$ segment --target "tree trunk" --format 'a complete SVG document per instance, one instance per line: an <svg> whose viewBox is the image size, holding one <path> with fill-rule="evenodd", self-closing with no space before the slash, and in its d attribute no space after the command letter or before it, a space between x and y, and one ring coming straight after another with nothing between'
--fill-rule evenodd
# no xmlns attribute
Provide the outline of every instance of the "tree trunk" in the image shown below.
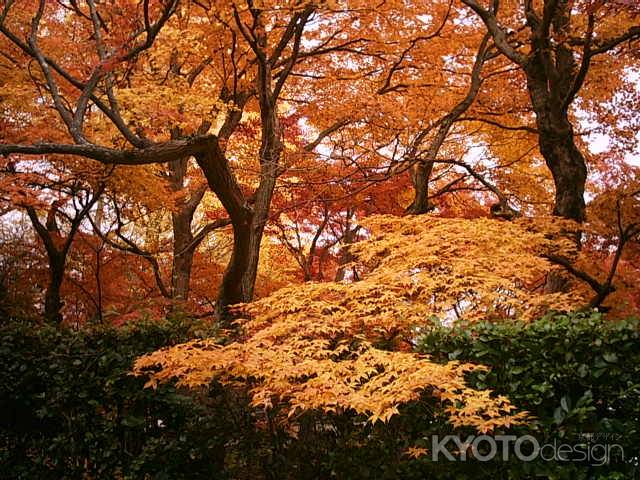
<svg viewBox="0 0 640 480"><path fill-rule="evenodd" d="M45 295L45 319L49 322L55 324L60 324L63 319L61 311L63 305L61 298L61 288L64 277L64 272L65 256L61 255L57 255L49 257L49 280Z"/></svg>
<svg viewBox="0 0 640 480"><path fill-rule="evenodd" d="M584 192L587 174L585 160L575 143L573 127L569 118L568 110L584 78L580 73L573 51L562 42L555 44L550 40L552 35L565 36L570 32L571 2L567 0L559 0L549 11L544 13L548 20L541 20L530 12L528 22L532 30L531 38L533 50L529 60L524 67L527 78L527 84L537 124L540 151L553 176L555 187L555 204L553 214L580 222L585 220ZM549 32L549 24L553 32Z"/></svg>
<svg viewBox="0 0 640 480"><path fill-rule="evenodd" d="M279 139L275 138L272 143L270 140L265 150L268 152L261 161L262 165L261 170L261 181L258 189L256 195L248 242L247 264L247 268L242 278L242 290L247 302L253 299L255 283L257 276L261 242L265 227L268 221L271 202L278 174L278 164L282 146Z"/></svg>
<svg viewBox="0 0 640 480"><path fill-rule="evenodd" d="M406 212L408 214L417 215L427 213L433 209L434 205L430 203L428 199L429 195L429 191L428 186L434 163L430 161L426 162L421 161L417 163L411 173L411 178L414 189L414 199L411 204L407 207Z"/></svg>
<svg viewBox="0 0 640 480"><path fill-rule="evenodd" d="M585 220L585 209L584 192L587 175L587 170L584 157L575 143L573 127L568 117L567 109L562 106L562 92L555 92L548 88L548 81L542 71L543 67L539 66L528 71L528 86L536 118L540 151L553 177L555 188L555 194L554 215L581 222Z"/></svg>
<svg viewBox="0 0 640 480"><path fill-rule="evenodd" d="M224 152L224 144L241 119L241 110L227 117L219 132L219 138L223 140L222 144L216 139L210 139L208 152L195 156L211 188L216 194L229 215L233 229L234 241L232 255L220 287L216 308L222 326L228 326L233 316L228 307L235 303L252 301L257 274L262 236L267 222L276 181L280 173L280 159L284 146L281 140L283 133L278 122L277 101L284 84L294 65L301 43L303 28L315 8L308 6L291 18L287 32L281 39L282 48L292 40L292 52L275 79L271 68L275 63L267 44L267 31L262 11L253 6L249 10L253 18L253 26L250 32L237 14L235 19L241 33L247 40L256 55L257 70L255 80L255 95L259 105L261 125L261 137L259 158L260 170L259 185L250 201L244 194L230 167ZM234 99L239 106L243 106L254 93ZM283 50L276 47L277 56L282 55Z"/></svg>
<svg viewBox="0 0 640 480"><path fill-rule="evenodd" d="M563 99L568 87L555 83L556 89L550 88L552 83L548 81L543 65L532 62L527 74L528 86L536 118L538 133L539 149L553 177L555 189L555 197L553 214L568 219L581 223L585 220L585 207L584 194L587 175L587 170L584 157L575 144L573 127L568 117L567 107L563 105ZM546 279L545 292L550 293L565 292L569 287L571 277L561 268L549 271ZM576 255L581 242L579 233L572 233L568 235L576 246Z"/></svg>
<svg viewBox="0 0 640 480"><path fill-rule="evenodd" d="M243 286L247 284L248 272L250 263L249 258L255 241L251 243L251 227L249 223L233 223L233 248L231 257L219 288L216 305L216 317L225 323L231 318L228 309L230 305L247 302L251 300L246 291L243 290Z"/></svg>
<svg viewBox="0 0 640 480"><path fill-rule="evenodd" d="M202 170L212 191L216 194L229 215L233 231L233 247L231 256L219 288L216 304L216 316L224 326L229 323L230 317L228 307L233 304L246 302L251 299L243 290L249 264L249 253L255 244L251 239L253 212L252 208L247 203L239 184L232 173L227 159L218 142L213 140L208 151L204 154L195 157Z"/></svg>
<svg viewBox="0 0 640 480"><path fill-rule="evenodd" d="M217 304L218 314L224 326L233 316L227 308L234 303L252 301L259 263L261 241L268 218L272 198L280 167L279 162L284 146L281 140L282 132L278 121L276 104L278 93L274 92L272 84L273 79L271 64L264 55L258 55L258 69L256 79L256 90L260 108L261 128L261 138L259 158L260 170L260 182L255 192L253 204L249 212L232 215L229 210L234 230L234 249L230 263L225 275ZM265 53L267 47L266 31L257 35L255 48ZM235 201L234 210L240 206L243 211L245 206ZM236 187L232 185L224 185L227 191ZM256 22L260 21L260 13L256 13ZM244 203L244 196L240 193L240 197Z"/></svg>
<svg viewBox="0 0 640 480"><path fill-rule="evenodd" d="M171 299L178 302L187 302L190 289L190 281L194 255L198 245L192 232L192 223L195 212L204 196L205 190L204 186L190 192L190 196L178 202L171 214L173 235L173 255L171 279ZM189 158L182 158L169 163L169 177L171 189L175 192L179 192L187 187L186 183ZM172 132L172 138L179 138L181 132L175 128Z"/></svg>
<svg viewBox="0 0 640 480"><path fill-rule="evenodd" d="M338 268L334 280L336 282L340 282L345 279L347 270L346 266L356 258L354 256L349 249L349 245L353 244L356 241L358 232L360 227L356 226L351 229L351 222L352 214L349 210L347 213L347 222L342 240L343 246L340 253L340 257L338 261ZM357 281L358 279L357 271L353 268L353 280Z"/></svg>
<svg viewBox="0 0 640 480"><path fill-rule="evenodd" d="M262 144L267 146L262 149L264 153L261 159L261 182L256 192L252 213L239 221L233 223L234 241L232 257L224 275L217 302L217 312L220 318L225 322L232 318L228 311L228 307L233 304L249 302L253 299L260 255L260 247L265 227L268 220L271 201L278 174L278 163L282 147L278 138L276 137Z"/></svg>
<svg viewBox="0 0 640 480"><path fill-rule="evenodd" d="M186 213L184 209L177 212L172 212L173 240L172 286L172 296L173 300L183 302L188 299L190 287L190 280L194 254L195 250L192 245L194 239L191 230L191 216Z"/></svg>
<svg viewBox="0 0 640 480"><path fill-rule="evenodd" d="M453 125L472 104L478 94L482 81L481 76L482 68L486 58L487 45L491 35L486 34L479 47L471 74L471 80L466 96L447 114L441 118L439 127L426 152L426 156L417 163L411 173L411 177L414 188L414 199L411 205L406 209L406 213L415 215L427 213L436 207L429 202L429 191L428 187L434 164L437 159L439 152ZM415 156L419 146L427 134L428 130L424 130L417 135L411 150L411 157Z"/></svg>
<svg viewBox="0 0 640 480"><path fill-rule="evenodd" d="M545 128L540 128L539 142L540 150L553 177L555 186L555 202L553 214L559 216L581 222L585 220L585 208L584 193L587 175L587 170L584 157L575 144L572 128L566 117L558 126L553 124Z"/></svg>
<svg viewBox="0 0 640 480"><path fill-rule="evenodd" d="M268 139L263 138L260 161L261 165L261 181L254 197L253 208L237 215L232 216L232 222L234 239L232 256L222 281L217 301L216 313L224 324L229 322L233 316L228 310L229 305L249 302L253 299L260 255L260 246L266 224L268 219L271 201L278 174L278 164L283 145L275 133L279 130L275 119L269 119L273 122L272 134Z"/></svg>

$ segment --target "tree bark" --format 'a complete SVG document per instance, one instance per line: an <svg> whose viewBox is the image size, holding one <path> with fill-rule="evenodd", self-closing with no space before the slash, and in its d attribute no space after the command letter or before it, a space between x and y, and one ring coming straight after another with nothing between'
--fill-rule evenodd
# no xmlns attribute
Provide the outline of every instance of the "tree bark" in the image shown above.
<svg viewBox="0 0 640 480"><path fill-rule="evenodd" d="M338 260L338 268L334 280L336 282L340 282L344 280L346 276L347 269L346 265L353 261L355 258L349 249L349 246L357 240L357 235L360 227L356 225L352 229L351 220L354 212L347 211L347 216L345 228L342 240L343 246L340 252L340 256ZM352 271L353 273L353 280L355 281L359 280L355 267Z"/></svg>
<svg viewBox="0 0 640 480"><path fill-rule="evenodd" d="M553 177L555 186L555 201L553 214L559 216L581 222L585 220L585 207L584 194L587 175L587 170L584 158L574 142L573 133L566 133L562 125L558 125L548 132L541 133L539 140L540 150Z"/></svg>
<svg viewBox="0 0 640 480"><path fill-rule="evenodd" d="M637 34L633 29L592 51L593 33L595 18L590 14L581 59L579 64L575 53L566 43L557 39L571 37L571 20L573 4L570 0L547 0L540 12L532 1L523 2L526 24L530 31L530 53L525 55L510 43L508 34L498 21L496 15L497 1L492 9L485 9L475 0L462 1L478 14L485 24L497 47L504 55L522 68L525 74L538 129L540 151L553 177L556 191L555 198L554 214L580 222L585 220L584 190L587 174L585 159L575 143L573 128L567 112L584 82L593 54L605 52L620 42Z"/></svg>
<svg viewBox="0 0 640 480"><path fill-rule="evenodd" d="M173 300L183 302L187 300L189 295L191 273L195 248L191 248L194 239L191 230L191 217L183 211L172 212L173 240L172 284L172 294Z"/></svg>
<svg viewBox="0 0 640 480"><path fill-rule="evenodd" d="M253 210L247 202L238 182L232 172L227 159L216 138L211 144L209 149L203 154L195 157L206 178L209 186L216 195L229 215L233 231L233 247L232 254L220 284L216 304L216 316L220 319L222 324L228 323L229 318L228 311L229 306L236 303L241 303L251 300L243 291L243 279L249 264L250 241Z"/></svg>
<svg viewBox="0 0 640 480"><path fill-rule="evenodd" d="M229 306L236 303L245 303L253 299L260 255L260 247L265 227L268 220L270 207L277 178L279 174L279 161L283 146L279 138L279 126L276 118L275 105L269 114L270 118L264 119L262 124L263 134L260 158L260 183L254 197L254 201L252 206L245 205L244 212L239 212L236 218L232 217L234 240L232 256L227 269L224 275L217 302L217 313L224 323L232 318L228 310Z"/></svg>
<svg viewBox="0 0 640 480"><path fill-rule="evenodd" d="M49 257L49 278L45 296L45 310L44 315L46 320L51 323L56 325L61 323L63 318L61 311L63 306L61 298L61 289L64 278L64 269L66 256L60 255L54 255Z"/></svg>
<svg viewBox="0 0 640 480"><path fill-rule="evenodd" d="M420 160L413 168L411 172L411 178L414 189L414 198L411 204L407 207L406 212L408 214L417 215L427 213L434 209L434 205L429 200L429 183L434 164L432 161L426 162Z"/></svg>
<svg viewBox="0 0 640 480"><path fill-rule="evenodd" d="M544 65L545 60L539 55L533 57L525 70L527 77L527 84L537 124L539 149L553 177L555 189L554 215L581 222L585 220L585 208L584 193L587 175L586 163L583 155L575 144L574 130L568 115L568 107L564 101L573 83L573 76L564 79L560 74L550 75ZM555 62L558 72L570 72L574 70L575 63L571 54L564 55L557 53Z"/></svg>
<svg viewBox="0 0 640 480"><path fill-rule="evenodd" d="M255 283L257 276L261 242L266 224L269 217L269 212L274 190L279 173L279 163L283 147L280 138L280 127L277 118L275 104L271 104L268 113L263 114L262 127L262 142L260 159L261 169L261 180L256 193L248 240L248 249L247 268L242 277L242 291L249 302L253 297Z"/></svg>
<svg viewBox="0 0 640 480"><path fill-rule="evenodd" d="M191 192L189 197L180 201L171 212L173 236L173 253L171 283L171 296L174 301L183 302L187 301L190 289L190 281L194 255L199 243L195 241L192 231L192 223L194 214L204 195L205 191L204 186ZM186 188L186 181L189 158L185 157L168 163L169 171L169 183L172 190L177 193ZM180 132L176 128L172 133L172 137L179 138Z"/></svg>

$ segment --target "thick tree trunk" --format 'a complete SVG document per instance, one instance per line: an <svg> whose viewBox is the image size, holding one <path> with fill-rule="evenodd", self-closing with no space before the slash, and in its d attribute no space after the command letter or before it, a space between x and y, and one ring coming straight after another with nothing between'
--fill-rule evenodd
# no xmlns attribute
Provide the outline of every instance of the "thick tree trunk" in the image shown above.
<svg viewBox="0 0 640 480"><path fill-rule="evenodd" d="M228 324L230 319L228 308L232 304L247 302L251 298L242 290L249 264L249 253L255 244L251 239L253 210L247 203L239 184L232 173L226 157L217 141L211 143L209 151L202 155L196 156L197 161L206 177L210 188L214 191L229 215L233 229L233 247L231 256L219 287L216 304L216 315L223 325Z"/></svg>
<svg viewBox="0 0 640 480"><path fill-rule="evenodd" d="M219 288L216 305L216 316L225 324L231 317L228 310L228 306L238 303L248 302L252 299L242 287L247 284L249 266L250 262L249 260L255 241L251 242L251 225L247 222L242 224L238 223L233 223L233 247L231 257Z"/></svg>
<svg viewBox="0 0 640 480"><path fill-rule="evenodd" d="M528 85L536 118L540 151L552 175L555 186L555 194L554 215L581 222L585 220L585 209L584 192L587 175L587 170L584 157L575 143L573 127L569 119L567 109L561 105L565 88L558 92L548 89L548 82L541 66L536 68L532 65L528 73Z"/></svg>
<svg viewBox="0 0 640 480"><path fill-rule="evenodd" d="M584 157L575 144L572 129L567 132L563 125L554 128L550 131L540 130L539 142L540 150L553 177L555 186L555 201L553 214L559 216L581 222L585 220L585 208L584 193L587 175L587 170ZM562 123L568 124L568 120Z"/></svg>
<svg viewBox="0 0 640 480"><path fill-rule="evenodd" d="M532 39L533 53L524 67L527 78L527 84L537 124L540 151L553 177L555 186L555 197L554 214L562 217L580 222L585 220L584 192L587 174L585 160L575 143L573 127L569 118L568 110L584 78L580 75L574 52L563 43L552 44L551 35L565 36L570 31L571 2L567 0L559 0L552 8L544 13L545 19L536 18L534 13L529 11L528 22L532 30ZM553 33L549 33L549 25Z"/></svg>
<svg viewBox="0 0 640 480"><path fill-rule="evenodd" d="M254 205L253 204L254 211L251 223L250 232L248 242L247 263L247 267L242 279L242 285L243 293L248 301L253 300L255 283L257 276L260 253L260 247L265 227L268 221L271 202L278 174L278 164L282 147L278 138L269 141L265 150L267 152L261 160L262 165L261 170L261 182L256 194ZM273 131L278 131L276 126Z"/></svg>
<svg viewBox="0 0 640 480"><path fill-rule="evenodd" d="M278 120L276 102L278 94L273 90L271 64L262 53L259 57L256 84L257 97L260 106L261 128L261 140L259 157L260 169L260 183L255 192L253 204L247 213L244 197L241 193L237 199L229 198L236 212L231 216L234 230L234 249L230 263L224 278L217 304L218 314L224 326L233 316L227 308L234 303L251 301L253 299L260 255L260 247L265 226L268 220L271 202L280 167L279 162L284 146L281 140L282 132ZM266 33L262 32L257 36L255 47L261 52L266 51L267 41ZM231 190L236 188L235 181L225 186L225 190L235 196ZM258 21L260 14L258 13L255 20Z"/></svg>
<svg viewBox="0 0 640 480"><path fill-rule="evenodd" d="M252 301L258 268L261 241L267 221L276 181L280 173L280 159L284 146L282 142L283 133L278 122L277 101L285 82L293 67L300 47L304 26L314 10L314 6L308 6L291 18L290 24L274 52L269 52L267 32L261 10L255 6L249 9L253 19L253 26L250 30L236 13L235 20L241 33L249 43L256 56L257 70L255 80L255 95L259 105L261 125L261 138L259 158L260 170L259 185L250 201L244 194L230 167L224 152L225 142L241 120L241 110L227 117L219 132L219 137L224 142L210 141L207 152L195 156L211 188L216 194L228 213L233 227L234 242L232 255L220 287L216 308L221 325L228 326L232 317L228 307L235 303ZM272 70L275 63L272 55L281 56L289 41L293 42L284 67L275 79ZM241 108L253 93L233 99Z"/></svg>
<svg viewBox="0 0 640 480"><path fill-rule="evenodd" d="M232 256L227 269L224 275L217 302L217 313L225 323L233 316L228 313L228 307L236 303L250 302L253 298L260 256L260 248L265 226L268 220L270 205L278 173L278 162L282 147L277 137L274 143L262 150L266 152L261 160L261 181L256 193L252 212L243 219L233 223L234 235L234 243Z"/></svg>
<svg viewBox="0 0 640 480"><path fill-rule="evenodd" d="M252 209L232 220L234 239L232 255L221 285L217 301L217 316L226 324L233 316L228 312L228 307L233 304L249 302L253 299L260 255L260 247L265 227L268 220L270 205L278 174L278 164L283 145L275 134L268 138L263 140L262 154L260 159L261 167L261 181L255 195ZM273 133L278 131L277 122L274 122Z"/></svg>
<svg viewBox="0 0 640 480"><path fill-rule="evenodd" d="M503 54L522 68L525 74L538 129L540 150L553 177L556 189L554 213L559 216L581 222L585 219L584 189L587 173L584 157L576 146L568 111L585 80L593 54L591 47L593 36L593 16L589 20L581 59L576 52L565 39L572 37L571 20L574 2L566 0L545 1L542 9L532 1L524 2L524 14L530 33L530 52L526 55L510 42L509 35L496 18L497 2L492 9L485 9L475 0L462 1L478 14L485 24L497 47ZM625 37L623 36L611 45L614 46Z"/></svg>
<svg viewBox="0 0 640 480"><path fill-rule="evenodd" d="M540 151L553 177L555 189L555 197L553 214L568 219L581 223L585 220L585 206L584 195L587 173L585 158L575 144L573 127L568 117L567 107L562 100L568 91L567 80L562 83L556 81L554 89L549 87L550 83L547 78L543 65L532 62L527 73L528 86L536 118ZM544 290L548 293L565 292L569 288L571 277L563 269L559 268L548 273ZM567 234L576 245L576 255L580 245L580 233Z"/></svg>
<svg viewBox="0 0 640 480"><path fill-rule="evenodd" d="M264 223L256 220L255 216L251 228L247 244L248 243L246 265L246 269L242 277L241 284L242 282L243 301L251 301L254 296L255 284L257 277L259 260L260 258L260 247L264 230Z"/></svg>

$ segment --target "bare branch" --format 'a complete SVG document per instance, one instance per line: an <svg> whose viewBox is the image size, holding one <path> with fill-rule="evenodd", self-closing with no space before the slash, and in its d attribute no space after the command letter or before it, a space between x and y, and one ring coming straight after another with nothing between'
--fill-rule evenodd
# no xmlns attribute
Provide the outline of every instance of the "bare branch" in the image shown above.
<svg viewBox="0 0 640 480"><path fill-rule="evenodd" d="M526 56L516 51L510 43L509 43L507 34L505 31L499 24L494 13L481 7L476 0L462 0L462 2L473 10L483 21L487 27L498 49L508 58L522 67L526 65L528 60Z"/></svg>
<svg viewBox="0 0 640 480"><path fill-rule="evenodd" d="M120 150L88 143L78 145L68 144L43 143L31 145L6 145L0 144L0 155L19 154L31 155L54 154L65 154L85 157L96 160L104 164L113 165L140 165L169 162L176 158L199 154L205 152L211 144L217 144L217 136L207 135L185 140L173 140L162 143L153 144L141 149Z"/></svg>

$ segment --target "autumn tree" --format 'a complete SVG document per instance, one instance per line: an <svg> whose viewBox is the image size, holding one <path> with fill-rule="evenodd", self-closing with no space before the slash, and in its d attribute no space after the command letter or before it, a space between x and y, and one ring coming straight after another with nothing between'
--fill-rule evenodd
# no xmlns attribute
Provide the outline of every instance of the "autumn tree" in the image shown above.
<svg viewBox="0 0 640 480"><path fill-rule="evenodd" d="M190 156L195 157L210 187L225 208L234 231L234 249L220 289L217 304L221 314L227 305L252 299L257 269L260 245L277 177L281 174L282 141L278 112L279 100L288 78L299 59L323 53L322 49L301 51L304 29L318 8L313 4L275 9L249 4L215 4L198 13L199 6L174 1L161 3L144 0L139 6L128 4L106 11L106 7L89 0L81 6L75 3L54 7L38 1L33 9L18 10L13 2L8 2L3 11L0 27L7 45L9 58L32 58L39 67L45 99L55 110L62 122L61 141L30 144L3 145L0 153L24 155L58 153L83 156L107 164L138 165L179 161ZM167 118L153 124L155 118L139 119L128 109L120 94L126 83L133 81L128 69L153 55L155 45L161 48L164 32L171 32L172 19L206 27L206 38L224 38L224 46L216 50L221 71L216 80L216 102L220 105L218 133L202 133L167 140L162 127ZM233 158L226 146L240 123L243 111L254 98L260 121L260 145L257 157L259 168L258 184L252 194L245 193L231 165ZM72 62L56 58L56 36L71 38L69 27L77 29L92 39L93 50L84 52ZM100 143L101 136L92 132L88 121L89 113L105 121L117 141ZM214 59L203 58L193 68L195 72L208 66ZM334 127L321 132L321 137L335 131ZM180 61L180 52L176 52L172 61ZM179 111L186 104L173 107Z"/></svg>
<svg viewBox="0 0 640 480"><path fill-rule="evenodd" d="M300 268L300 280L359 277L348 245L370 234L362 225L368 215L435 212L442 217L476 218L490 216L508 219L540 215L554 202L556 215L584 221L584 191L597 192L600 178L586 184L586 164L600 169L587 147L586 133L589 120L616 136L616 146L631 152L634 98L616 96L616 90L631 92L630 48L637 39L636 9L624 2L555 2L495 3L439 1L387 2L379 6L358 0L339 2L202 2L146 0L109 5L90 1L51 3L6 1L0 19L3 79L1 152L6 163L62 154L71 172L83 172L70 158L80 157L115 166L107 191L113 201L103 211L110 220L96 230L108 245L138 255L151 268L139 275L155 282L160 295L171 301L188 301L195 259L206 252L218 316L227 314L229 305L254 299L263 239L276 258L287 248ZM608 69L620 73L613 88L604 88L600 79ZM576 268L577 249L563 260L552 256L564 269ZM231 252L212 253L219 238L231 241ZM625 104L614 116L601 102ZM77 49L78 38L88 39L89 48ZM608 228L606 242L615 242L615 229ZM220 280L218 258L228 263ZM596 241L581 253L598 252ZM611 160L602 160L602 169L610 168ZM228 224L229 230L211 233Z"/></svg>
<svg viewBox="0 0 640 480"><path fill-rule="evenodd" d="M65 275L70 250L83 225L87 223L87 218L92 208L104 192L108 171L86 171L83 180L65 168L65 161L44 163L40 162L30 162L8 163L6 167L12 182L10 190L14 198L5 199L26 213L40 242L42 243L48 259L48 278L45 290L44 307L44 317L49 321L56 324L63 321L61 290Z"/></svg>
<svg viewBox="0 0 640 480"><path fill-rule="evenodd" d="M472 367L451 362L446 365L436 365L409 352L418 332L430 328L425 319L432 318L434 322L454 322L457 318L476 319L515 317L532 319L550 308L570 308L581 303L582 297L574 293L547 293L535 287L552 265L541 256L547 251L562 251L572 246L567 240L549 240L549 232L563 228L562 222L551 220L540 223L529 221L508 222L487 219L469 220L412 217L372 216L364 223L372 234L371 238L352 247L352 253L366 273L361 281L345 283L334 282L314 283L282 289L271 296L238 308L248 317L242 322L244 334L224 347L213 340L193 342L158 351L137 360L136 372L150 376L149 387L176 377L181 385L192 387L204 385L215 379L230 386L249 386L255 407L280 410L290 418L309 410L336 412L351 410L368 415L371 422L386 421L398 412L399 405L416 400L424 389L443 401L454 425L475 427L482 433L523 420L523 412L514 414L506 399L466 388L458 375Z"/></svg>
<svg viewBox="0 0 640 480"><path fill-rule="evenodd" d="M574 123L570 117L570 111L589 74L592 63L600 57L621 49L640 38L640 27L633 24L633 14L624 9L621 2L526 1L520 6L509 4L500 8L498 1L488 7L474 0L463 0L464 4L474 11L485 25L500 52L521 68L526 78L526 85L536 120L539 148L553 177L555 185L555 214L578 221L585 220L584 192L587 175L587 168L584 156L576 144Z"/></svg>

